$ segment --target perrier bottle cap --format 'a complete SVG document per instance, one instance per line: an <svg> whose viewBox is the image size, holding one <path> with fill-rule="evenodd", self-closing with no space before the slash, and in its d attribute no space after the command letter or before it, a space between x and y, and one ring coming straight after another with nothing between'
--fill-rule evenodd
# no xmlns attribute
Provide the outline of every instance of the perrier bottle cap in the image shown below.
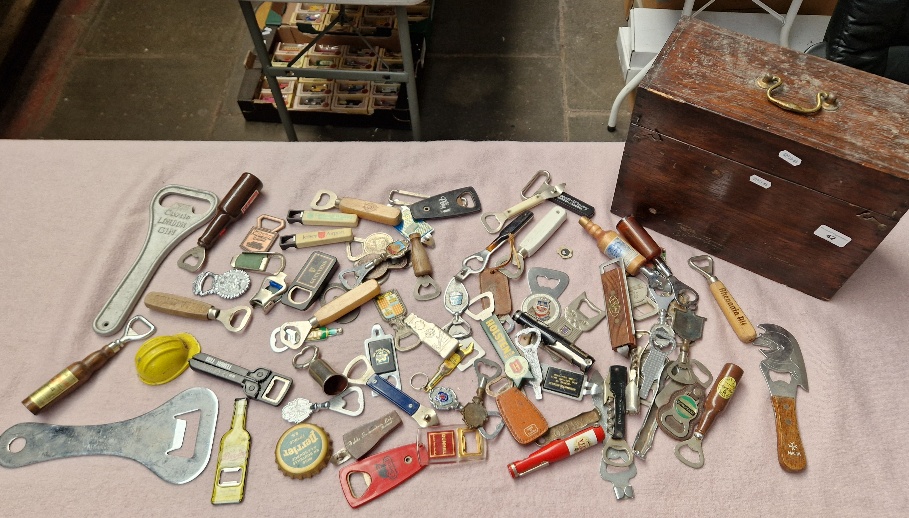
<svg viewBox="0 0 909 518"><path fill-rule="evenodd" d="M332 449L332 442L327 433L321 427L311 424L301 423L290 428L280 437L275 450L277 464L284 475L297 479L309 478L318 473L327 465Z"/></svg>

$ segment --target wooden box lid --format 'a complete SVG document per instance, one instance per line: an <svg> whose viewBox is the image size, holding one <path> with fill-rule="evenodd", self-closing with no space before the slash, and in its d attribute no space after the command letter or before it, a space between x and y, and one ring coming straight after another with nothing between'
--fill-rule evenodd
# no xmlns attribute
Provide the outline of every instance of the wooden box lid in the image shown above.
<svg viewBox="0 0 909 518"><path fill-rule="evenodd" d="M633 123L705 150L896 220L909 208L909 86L733 32L693 18L680 21L638 89L638 98L632 116ZM784 84L773 92L774 97L800 105L814 106L819 90L835 95L837 110L804 115L780 109L767 99L767 91L756 83L768 73L782 78Z"/></svg>

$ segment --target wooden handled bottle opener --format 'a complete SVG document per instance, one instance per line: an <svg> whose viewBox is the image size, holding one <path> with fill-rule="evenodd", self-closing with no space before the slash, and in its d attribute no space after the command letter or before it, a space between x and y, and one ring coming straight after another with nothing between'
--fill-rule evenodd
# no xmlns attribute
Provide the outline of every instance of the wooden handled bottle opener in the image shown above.
<svg viewBox="0 0 909 518"><path fill-rule="evenodd" d="M713 273L713 258L708 255L702 255L689 258L688 264L695 270L702 274L707 279L712 294L727 320L739 339L746 344L755 340L757 333L750 321L725 286Z"/></svg>
<svg viewBox="0 0 909 518"><path fill-rule="evenodd" d="M150 292L145 297L144 304L150 309L177 316L201 320L216 320L222 323L228 331L235 333L242 331L249 323L252 313L252 306L239 306L225 310L218 309L210 304L200 301L176 295L157 292Z"/></svg>
<svg viewBox="0 0 909 518"><path fill-rule="evenodd" d="M702 442L704 437L716 418L725 408L729 400L733 395L743 372L739 366L728 362L718 375L715 382L706 398L700 420L693 433L691 438L678 444L675 449L675 455L683 464L696 469L701 468L704 464L704 456L702 448ZM689 460L682 453L686 447L698 455L696 460Z"/></svg>

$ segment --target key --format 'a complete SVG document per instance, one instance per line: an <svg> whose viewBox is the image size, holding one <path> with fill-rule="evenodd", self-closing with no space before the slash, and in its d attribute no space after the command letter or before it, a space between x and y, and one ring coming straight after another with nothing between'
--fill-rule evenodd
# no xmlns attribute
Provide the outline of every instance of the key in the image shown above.
<svg viewBox="0 0 909 518"><path fill-rule="evenodd" d="M542 384L543 374L538 355L538 348L541 342L541 335L538 329L531 327L527 327L517 333L514 337L514 343L527 361L532 378L529 382L534 392L535 399L542 400ZM531 336L528 344L523 344L521 340L525 336Z"/></svg>

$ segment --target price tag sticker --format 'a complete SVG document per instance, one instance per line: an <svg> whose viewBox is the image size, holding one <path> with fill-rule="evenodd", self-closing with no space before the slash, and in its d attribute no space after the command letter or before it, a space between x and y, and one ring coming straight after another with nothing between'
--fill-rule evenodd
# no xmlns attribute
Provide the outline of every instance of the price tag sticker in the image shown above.
<svg viewBox="0 0 909 518"><path fill-rule="evenodd" d="M847 245L851 240L851 238L825 225L820 225L813 234L841 248Z"/></svg>
<svg viewBox="0 0 909 518"><path fill-rule="evenodd" d="M756 175L752 175L749 179L751 182L765 189L769 189L772 185L770 181Z"/></svg>
<svg viewBox="0 0 909 518"><path fill-rule="evenodd" d="M779 157L788 163L793 166L797 166L801 164L802 160L787 150L784 150L779 153Z"/></svg>

